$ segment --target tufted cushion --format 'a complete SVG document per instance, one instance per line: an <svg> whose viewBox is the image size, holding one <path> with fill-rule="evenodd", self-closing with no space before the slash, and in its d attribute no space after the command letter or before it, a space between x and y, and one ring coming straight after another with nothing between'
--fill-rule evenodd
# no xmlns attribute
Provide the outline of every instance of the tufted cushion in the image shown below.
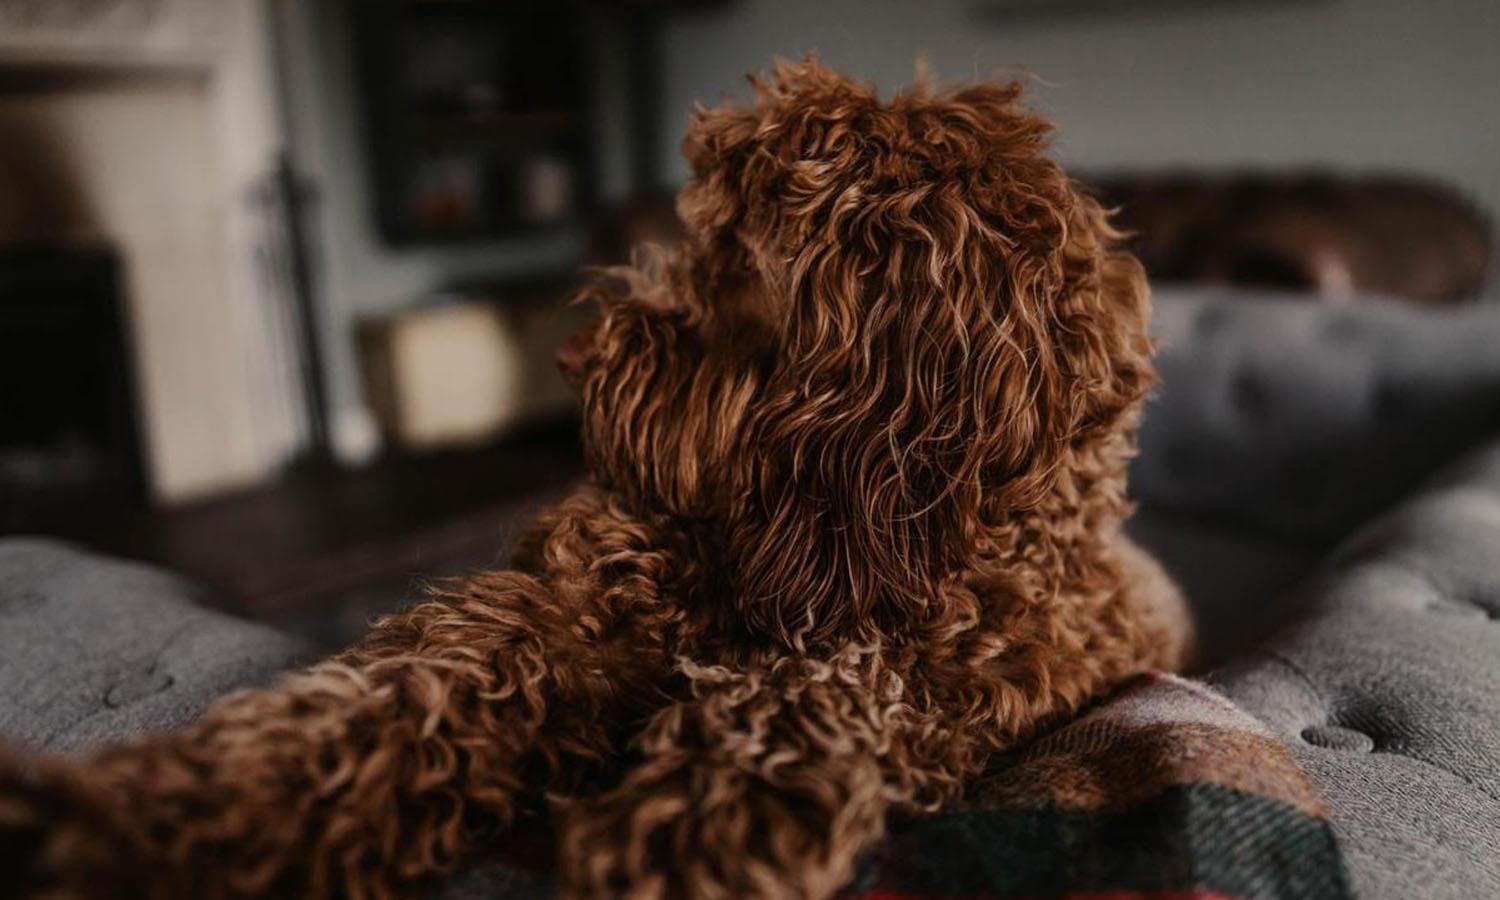
<svg viewBox="0 0 1500 900"><path fill-rule="evenodd" d="M1140 456L1132 473L1132 490L1145 505L1220 521L1234 521L1271 535L1316 544L1337 539L1407 493L1422 476L1474 443L1500 420L1500 306L1479 304L1433 311L1375 301L1346 305L1310 302L1295 296L1213 289L1157 291L1154 329L1159 337L1162 383L1143 420Z"/></svg>
<svg viewBox="0 0 1500 900"><path fill-rule="evenodd" d="M1500 440L1454 466L1403 506L1361 529L1301 591L1309 617L1213 677L1226 694L1277 731L1323 791L1358 894L1367 898L1463 898L1500 896Z"/></svg>
<svg viewBox="0 0 1500 900"><path fill-rule="evenodd" d="M218 614L195 603L200 591L182 579L145 566L97 557L49 540L8 539L0 542L0 737L66 751L133 732L184 725L215 698L234 689L258 682L306 657L307 649L296 641L264 627Z"/></svg>
<svg viewBox="0 0 1500 900"><path fill-rule="evenodd" d="M1302 600L1289 590L1310 573L1320 561L1321 552L1302 543L1277 540L1147 506L1131 517L1126 526L1131 537L1161 563L1188 599L1196 627L1195 663L1199 669L1231 659L1300 615Z"/></svg>

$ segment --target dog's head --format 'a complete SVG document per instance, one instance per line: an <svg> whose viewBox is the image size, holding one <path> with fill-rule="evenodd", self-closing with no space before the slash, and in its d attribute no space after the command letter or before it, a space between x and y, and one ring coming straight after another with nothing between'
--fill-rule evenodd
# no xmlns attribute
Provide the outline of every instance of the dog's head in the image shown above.
<svg viewBox="0 0 1500 900"><path fill-rule="evenodd" d="M592 290L603 317L573 353L586 409L585 441L596 476L636 504L705 526L722 549L725 575L747 626L797 645L858 633L862 621L899 629L899 617L921 616L943 579L970 561L991 531L1041 502L1079 447L1130 426L1132 413L1151 381L1144 281L1135 259L1113 250L1114 236L1101 210L1043 155L1050 125L1019 105L1016 84L978 84L936 94L922 86L883 102L870 87L807 61L779 64L768 79L755 81L756 103L699 111L683 146L695 174L678 199L690 237L677 249L641 258Z"/></svg>

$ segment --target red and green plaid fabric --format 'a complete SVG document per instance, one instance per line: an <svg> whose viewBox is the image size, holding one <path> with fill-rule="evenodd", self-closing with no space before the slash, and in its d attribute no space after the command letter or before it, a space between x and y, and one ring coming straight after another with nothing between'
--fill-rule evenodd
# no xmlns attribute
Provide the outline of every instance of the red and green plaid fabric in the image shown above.
<svg viewBox="0 0 1500 900"><path fill-rule="evenodd" d="M971 791L965 807L892 826L890 836L863 861L858 877L842 896L848 900L1075 898L1079 900L1237 900L1241 898L1344 898L1350 896L1342 861L1317 792L1283 746L1264 726L1200 683L1154 673L1139 678L1083 716L997 764Z"/></svg>

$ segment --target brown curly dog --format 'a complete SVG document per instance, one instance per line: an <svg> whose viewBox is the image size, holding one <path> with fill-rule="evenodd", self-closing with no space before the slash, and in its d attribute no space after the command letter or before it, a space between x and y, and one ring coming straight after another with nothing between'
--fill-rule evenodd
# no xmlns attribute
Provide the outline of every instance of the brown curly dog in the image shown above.
<svg viewBox="0 0 1500 900"><path fill-rule="evenodd" d="M954 799L989 759L1145 667L1177 667L1189 630L1179 597L1157 566L1123 538L1125 471L1140 403L1152 380L1145 280L1101 212L1044 153L1049 123L1019 106L1016 84L979 84L939 93L921 86L883 102L871 88L810 62L778 65L749 106L700 111L684 144L695 174L678 201L690 237L677 249L644 256L587 291L603 315L564 356L582 391L592 481L534 525L510 570L476 575L377 625L365 642L276 686L223 699L190 728L100 750L83 761L29 759L0 766L0 891L60 897L387 897L412 895L502 838L515 818L553 809L565 892L578 897L830 897L850 878L857 854L881 836L888 813L930 811Z"/></svg>

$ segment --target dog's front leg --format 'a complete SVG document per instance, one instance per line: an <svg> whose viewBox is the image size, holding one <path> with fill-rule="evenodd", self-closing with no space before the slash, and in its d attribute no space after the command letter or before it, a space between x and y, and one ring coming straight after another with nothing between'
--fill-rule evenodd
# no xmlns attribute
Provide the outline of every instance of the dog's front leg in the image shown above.
<svg viewBox="0 0 1500 900"><path fill-rule="evenodd" d="M642 759L611 792L571 807L564 823L561 864L567 894L584 897L827 898L853 875L856 855L880 836L893 792L890 778L904 717L899 679L883 670L873 652L849 650L824 660L784 657L738 672L683 663L695 697L659 712L641 738Z"/></svg>
<svg viewBox="0 0 1500 900"><path fill-rule="evenodd" d="M632 727L662 705L660 686L673 670L662 648L672 609L656 594L661 555L632 550L642 530L617 528L596 511L588 511L531 548L538 575L508 572L476 577L443 597L382 621L364 643L275 687L225 698L189 728L105 749L82 761L36 758L0 759L0 897L389 897L409 894L459 861L549 789L565 789L611 762Z"/></svg>

